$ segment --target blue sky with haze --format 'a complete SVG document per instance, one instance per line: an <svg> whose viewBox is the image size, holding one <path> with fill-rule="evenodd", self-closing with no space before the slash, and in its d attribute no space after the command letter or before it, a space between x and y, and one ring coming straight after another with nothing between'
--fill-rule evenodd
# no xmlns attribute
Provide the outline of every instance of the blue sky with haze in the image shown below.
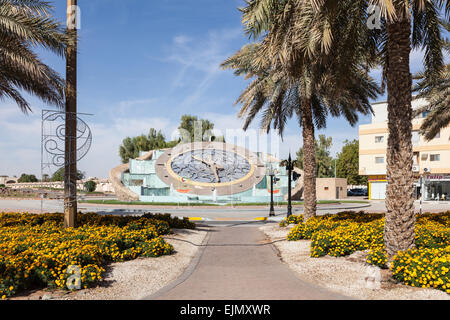
<svg viewBox="0 0 450 320"><path fill-rule="evenodd" d="M78 112L94 113L93 117L86 118L93 131L93 145L91 151L79 164L79 169L86 172L88 176L107 177L109 169L120 163L118 148L123 138L147 133L150 128L161 129L168 138L175 131L183 114L192 114L213 121L219 130L242 128L242 121L236 118L238 107L234 107L234 102L247 83L244 79L235 77L231 71L221 71L219 64L249 41L242 28L238 7L244 4L244 0L126 0L79 0L82 14L79 51L78 96ZM30 98L33 108L33 114L25 115L9 100L1 101L0 116L0 175L40 174L40 158L41 108L49 108L36 99ZM357 138L359 128L350 126L342 119L329 119L327 130L318 131L334 138L333 154L341 150L343 140ZM294 120L289 123L279 154L283 159L291 150L294 154L301 146L301 131ZM64 76L64 60L44 52L41 57ZM414 73L422 68L422 54L416 51L412 55L411 66ZM55 1L55 14L60 21L65 21L65 1ZM361 117L360 124L370 122L370 117ZM379 71L374 71L373 76L379 79Z"/></svg>

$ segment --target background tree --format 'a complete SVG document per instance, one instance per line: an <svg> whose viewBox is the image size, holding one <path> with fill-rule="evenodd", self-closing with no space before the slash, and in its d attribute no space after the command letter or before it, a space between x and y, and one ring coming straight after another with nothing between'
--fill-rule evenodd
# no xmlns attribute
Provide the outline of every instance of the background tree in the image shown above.
<svg viewBox="0 0 450 320"><path fill-rule="evenodd" d="M330 154L330 150L332 146L332 137L328 137L328 138L324 135L319 135L319 140L315 139L315 150L316 166L317 178L323 178L334 177L334 161ZM300 169L304 169L303 165L304 153L303 147L301 147L297 153L297 165Z"/></svg>
<svg viewBox="0 0 450 320"><path fill-rule="evenodd" d="M341 152L337 156L337 178L346 178L349 185L367 185L368 181L367 176L363 176L359 175L359 142L356 138L353 141L345 140L344 145Z"/></svg>
<svg viewBox="0 0 450 320"><path fill-rule="evenodd" d="M198 120L198 117L190 115L183 115L180 122L179 129L181 138L173 141L167 141L162 132L155 129L151 128L148 135L142 135L135 137L128 137L123 140L122 144L119 148L119 154L123 163L128 163L130 159L134 159L138 157L140 152L153 150L173 148L184 140L187 142L193 142L196 128L196 121L199 124L197 136L202 137L202 141L218 141L225 142L224 137L217 137L213 135L214 124L211 121L203 119Z"/></svg>
<svg viewBox="0 0 450 320"><path fill-rule="evenodd" d="M31 174L22 174L20 178L18 180L19 183L31 183L38 182L38 180L36 176Z"/></svg>
<svg viewBox="0 0 450 320"><path fill-rule="evenodd" d="M90 180L90 181L85 182L84 185L85 190L90 193L94 192L96 189L97 185L95 181Z"/></svg>
<svg viewBox="0 0 450 320"><path fill-rule="evenodd" d="M64 168L60 168L52 175L51 180L53 182L57 182L64 181ZM85 177L85 173L79 170L77 172L77 180L83 180Z"/></svg>
<svg viewBox="0 0 450 320"><path fill-rule="evenodd" d="M62 108L64 104L64 81L56 72L41 61L33 50L36 46L49 50L60 56L64 55L67 46L75 41L57 21L52 18L50 13L53 8L47 1L35 0L18 1L6 0L0 0L0 98L10 98L14 100L22 111L26 113L32 109L22 94L26 92L37 97L47 104L55 105Z"/></svg>
<svg viewBox="0 0 450 320"><path fill-rule="evenodd" d="M197 138L197 141L224 141L224 137L216 137L213 133L214 127L214 123L206 119L200 119L196 116L190 115L182 115L181 122L179 127L181 138L186 143L192 142L196 141L193 139Z"/></svg>
<svg viewBox="0 0 450 320"><path fill-rule="evenodd" d="M169 148L174 146L178 142L166 142L165 138L161 131L157 131L153 128L151 128L148 135L143 135L132 138L128 137L124 139L122 144L119 149L119 153L123 163L128 163L130 159L134 159L138 157L141 151L148 151Z"/></svg>

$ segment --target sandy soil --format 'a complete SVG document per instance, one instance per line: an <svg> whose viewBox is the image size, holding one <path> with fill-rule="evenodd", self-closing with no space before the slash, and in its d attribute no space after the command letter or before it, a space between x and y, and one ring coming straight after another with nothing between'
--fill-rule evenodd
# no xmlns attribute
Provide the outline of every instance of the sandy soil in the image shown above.
<svg viewBox="0 0 450 320"><path fill-rule="evenodd" d="M139 300L154 293L179 277L188 266L198 249L198 247L185 242L168 239L166 241L173 245L176 252L172 255L155 258L142 258L130 261L119 263L114 263L108 266L104 279L98 287L74 292L55 291L51 292L44 290L40 290L29 294L14 298L13 300L37 300L42 299L47 300L51 299L58 300ZM169 238L175 238L185 240L197 244L201 244L206 236L206 231L196 230L187 230L173 229L174 234L166 236Z"/></svg>
<svg viewBox="0 0 450 320"><path fill-rule="evenodd" d="M328 256L320 258L310 258L310 241L305 240L294 242L286 241L276 242L275 245L280 252L282 260L289 265L290 268L296 272L301 279L355 299L388 300L403 299L410 300L422 300L426 299L435 300L450 300L450 295L438 290L432 289L425 289L415 288L396 283L389 279L388 272L379 268L371 266L364 262L366 254L363 252L357 252L348 257L341 257L337 258ZM289 231L292 227L281 228L277 225L267 225L260 228L272 241L285 239Z"/></svg>

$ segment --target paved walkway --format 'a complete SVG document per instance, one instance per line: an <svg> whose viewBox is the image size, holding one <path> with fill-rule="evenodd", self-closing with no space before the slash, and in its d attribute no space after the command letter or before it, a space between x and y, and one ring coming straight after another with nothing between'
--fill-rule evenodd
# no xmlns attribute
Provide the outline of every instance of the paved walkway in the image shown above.
<svg viewBox="0 0 450 320"><path fill-rule="evenodd" d="M211 227L206 239L207 245L200 250L198 255L183 275L173 283L146 299L165 300L300 300L323 299L347 299L339 295L300 280L280 259L277 255L276 249L271 244L263 245L266 241L265 236L256 226L235 226L231 227Z"/></svg>

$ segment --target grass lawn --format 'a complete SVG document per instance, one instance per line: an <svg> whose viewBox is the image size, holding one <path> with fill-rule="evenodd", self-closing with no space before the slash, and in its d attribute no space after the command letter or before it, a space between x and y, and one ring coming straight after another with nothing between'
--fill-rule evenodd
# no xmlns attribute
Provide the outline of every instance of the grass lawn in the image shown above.
<svg viewBox="0 0 450 320"><path fill-rule="evenodd" d="M93 191L95 192L89 192L82 190L78 190L78 193L80 193L88 195L104 195L104 193L102 192ZM46 187L42 188L36 188L42 190L59 191L64 191L64 189L62 188L57 188Z"/></svg>

